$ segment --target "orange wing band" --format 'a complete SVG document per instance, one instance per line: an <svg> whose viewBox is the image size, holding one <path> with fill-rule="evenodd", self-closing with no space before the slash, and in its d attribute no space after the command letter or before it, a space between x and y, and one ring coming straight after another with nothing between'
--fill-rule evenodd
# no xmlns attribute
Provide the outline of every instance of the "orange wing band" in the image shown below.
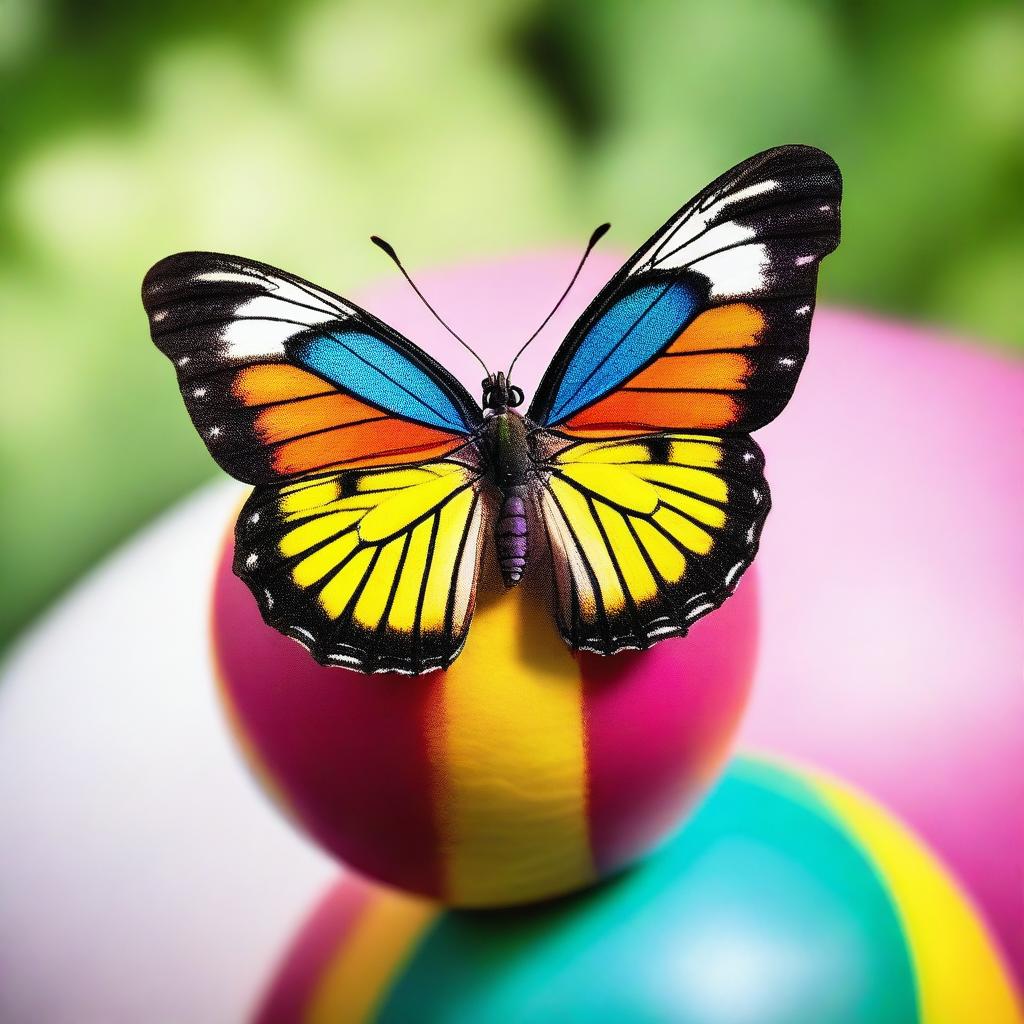
<svg viewBox="0 0 1024 1024"><path fill-rule="evenodd" d="M743 302L708 310L698 316L670 343L663 354L608 394L573 416L561 427L565 432L582 437L605 437L633 433L641 434L671 429L720 430L737 423L742 413L740 396L747 385L754 363L742 350L758 346L766 325L763 314L755 307Z"/></svg>
<svg viewBox="0 0 1024 1024"><path fill-rule="evenodd" d="M302 397L337 394L337 388L315 375L292 365L278 363L250 365L239 371L232 383L231 392L236 399L249 407L276 404Z"/></svg>
<svg viewBox="0 0 1024 1024"><path fill-rule="evenodd" d="M313 373L287 364L273 363L249 366L237 373L230 391L237 400L254 411L253 427L258 438L270 447L272 470L283 475L303 474L331 468L360 468L416 462L445 456L465 441L459 435L399 418L339 390Z"/></svg>

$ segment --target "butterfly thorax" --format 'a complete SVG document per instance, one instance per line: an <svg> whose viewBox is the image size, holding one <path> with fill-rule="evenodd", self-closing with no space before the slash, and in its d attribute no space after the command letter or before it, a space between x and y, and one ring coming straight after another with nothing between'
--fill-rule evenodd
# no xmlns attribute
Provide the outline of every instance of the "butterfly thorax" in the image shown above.
<svg viewBox="0 0 1024 1024"><path fill-rule="evenodd" d="M529 547L529 519L528 515L529 479L533 471L533 462L529 445L527 420L513 409L507 408L491 410L484 423L483 445L488 458L489 474L501 496L495 531L497 555L505 586L514 586L521 580L526 564Z"/></svg>

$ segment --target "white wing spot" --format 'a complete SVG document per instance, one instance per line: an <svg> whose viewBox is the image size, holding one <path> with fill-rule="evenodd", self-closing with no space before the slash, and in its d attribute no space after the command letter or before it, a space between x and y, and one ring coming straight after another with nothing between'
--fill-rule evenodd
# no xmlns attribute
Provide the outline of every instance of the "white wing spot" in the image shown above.
<svg viewBox="0 0 1024 1024"><path fill-rule="evenodd" d="M735 579L742 570L744 562L740 561L733 565L725 577L725 585L731 587Z"/></svg>
<svg viewBox="0 0 1024 1024"><path fill-rule="evenodd" d="M722 197L719 201L724 209L743 201L767 194L779 188L779 181L772 179L765 180L736 191L729 195Z"/></svg>
<svg viewBox="0 0 1024 1024"><path fill-rule="evenodd" d="M254 525L259 523L260 518L260 514L257 512L252 514L249 518L249 522Z"/></svg>
<svg viewBox="0 0 1024 1024"><path fill-rule="evenodd" d="M673 626L662 626L653 628L648 631L648 637L652 638L656 636L671 634L677 632L677 627Z"/></svg>
<svg viewBox="0 0 1024 1024"><path fill-rule="evenodd" d="M328 656L329 660L345 664L360 665L360 659L353 656L340 653L330 653Z"/></svg>
<svg viewBox="0 0 1024 1024"><path fill-rule="evenodd" d="M792 357L784 357L780 358L778 362L780 366L791 367L796 364L796 359Z"/></svg>
<svg viewBox="0 0 1024 1024"><path fill-rule="evenodd" d="M222 432L220 426L213 426L208 432L208 437L213 438L219 437Z"/></svg>
<svg viewBox="0 0 1024 1024"><path fill-rule="evenodd" d="M796 309L796 315L802 316L806 315L810 312L811 308L810 304L804 304Z"/></svg>
<svg viewBox="0 0 1024 1024"><path fill-rule="evenodd" d="M795 262L795 266L801 266L805 265L814 261L815 256L811 255L805 255L803 256L796 257Z"/></svg>
<svg viewBox="0 0 1024 1024"><path fill-rule="evenodd" d="M195 279L201 281L212 283L229 283L252 284L252 277L243 271L232 271L215 270L196 275Z"/></svg>
<svg viewBox="0 0 1024 1024"><path fill-rule="evenodd" d="M207 388L196 388L193 392L193 397L201 399L205 397L207 393Z"/></svg>
<svg viewBox="0 0 1024 1024"><path fill-rule="evenodd" d="M258 555L255 553L250 553L246 559L246 567L251 569L257 564L258 560Z"/></svg>

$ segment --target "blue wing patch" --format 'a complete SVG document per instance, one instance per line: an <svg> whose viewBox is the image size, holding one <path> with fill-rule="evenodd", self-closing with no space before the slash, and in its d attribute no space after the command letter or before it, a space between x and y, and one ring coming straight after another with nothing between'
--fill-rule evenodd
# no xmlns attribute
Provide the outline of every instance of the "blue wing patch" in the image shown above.
<svg viewBox="0 0 1024 1024"><path fill-rule="evenodd" d="M404 418L428 425L458 432L466 432L470 427L445 393L422 369L386 341L364 332L335 332L330 334L300 338L290 348L290 354L300 365L350 392L360 398Z"/></svg>
<svg viewBox="0 0 1024 1024"><path fill-rule="evenodd" d="M690 289L680 283L659 283L642 286L618 301L591 327L567 366L546 422L550 424L564 420L599 398L634 374L686 326L696 310L698 297Z"/></svg>

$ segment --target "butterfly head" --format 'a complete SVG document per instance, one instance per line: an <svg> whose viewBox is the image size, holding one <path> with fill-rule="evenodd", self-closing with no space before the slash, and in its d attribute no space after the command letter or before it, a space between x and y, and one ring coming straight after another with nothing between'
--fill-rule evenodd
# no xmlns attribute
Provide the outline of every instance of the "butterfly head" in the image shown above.
<svg viewBox="0 0 1024 1024"><path fill-rule="evenodd" d="M483 395L482 404L485 411L493 413L502 413L519 406L524 402L524 394L521 388L511 385L504 372L497 372L490 375L482 381Z"/></svg>

